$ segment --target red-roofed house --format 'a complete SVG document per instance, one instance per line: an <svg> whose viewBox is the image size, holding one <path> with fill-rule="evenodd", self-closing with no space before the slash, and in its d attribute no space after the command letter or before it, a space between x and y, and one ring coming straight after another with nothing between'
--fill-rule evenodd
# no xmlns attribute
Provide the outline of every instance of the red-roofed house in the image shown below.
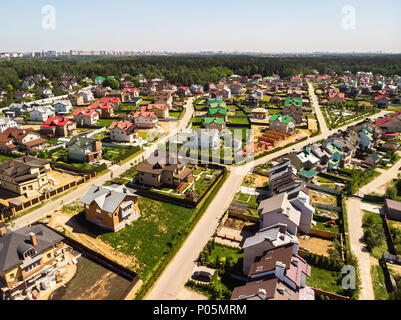
<svg viewBox="0 0 401 320"><path fill-rule="evenodd" d="M134 123L130 121L126 120L122 121L115 121L110 125L108 129L110 130L110 137L112 141L121 142L133 142L136 137L137 139L137 129Z"/></svg>
<svg viewBox="0 0 401 320"><path fill-rule="evenodd" d="M99 113L100 118L104 118L105 119L110 118L113 116L114 112L113 106L109 103L105 103L101 102L103 103L93 103L90 107L90 109L95 111Z"/></svg>
<svg viewBox="0 0 401 320"><path fill-rule="evenodd" d="M290 82L290 86L293 87L302 87L303 82L301 78L296 76L295 76L291 78Z"/></svg>
<svg viewBox="0 0 401 320"><path fill-rule="evenodd" d="M110 104L115 108L116 107L118 107L121 102L121 101L120 97L103 97L101 100L102 103L105 104L109 103Z"/></svg>
<svg viewBox="0 0 401 320"><path fill-rule="evenodd" d="M137 103L141 100L139 98L138 100L139 94L139 90L136 88L124 88L122 91L122 102L133 102Z"/></svg>
<svg viewBox="0 0 401 320"><path fill-rule="evenodd" d="M41 134L50 136L63 137L68 136L72 136L76 134L76 123L69 118L63 117L59 117L55 116L48 119L40 128Z"/></svg>
<svg viewBox="0 0 401 320"><path fill-rule="evenodd" d="M169 109L167 105L168 104L149 104L146 109L147 111L152 112L159 118L168 118L169 116Z"/></svg>
<svg viewBox="0 0 401 320"><path fill-rule="evenodd" d="M73 112L73 118L77 125L82 127L85 126L94 126L98 124L99 118L99 113L94 110L88 109L75 109Z"/></svg>
<svg viewBox="0 0 401 320"><path fill-rule="evenodd" d="M135 125L139 128L154 128L157 126L158 122L158 117L153 113L155 112L150 112L143 110L147 107L141 109L141 111L137 111L133 113L132 112L132 117L134 120Z"/></svg>
<svg viewBox="0 0 401 320"><path fill-rule="evenodd" d="M329 102L332 103L343 103L344 101L345 96L344 93L338 93L332 92L330 93L329 94Z"/></svg>
<svg viewBox="0 0 401 320"><path fill-rule="evenodd" d="M378 96L376 96L374 100L375 100L376 105L380 108L384 109L388 108L389 101L390 101L389 97L382 95Z"/></svg>
<svg viewBox="0 0 401 320"><path fill-rule="evenodd" d="M182 86L178 87L178 88L176 92L179 96L189 96L191 93L189 89L189 87Z"/></svg>

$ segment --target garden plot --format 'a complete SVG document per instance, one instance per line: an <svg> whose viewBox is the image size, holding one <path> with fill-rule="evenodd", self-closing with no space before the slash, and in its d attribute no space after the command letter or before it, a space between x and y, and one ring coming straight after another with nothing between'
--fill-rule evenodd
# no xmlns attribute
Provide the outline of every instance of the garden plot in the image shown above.
<svg viewBox="0 0 401 320"><path fill-rule="evenodd" d="M325 193L312 190L310 190L310 195L312 202L313 203L317 203L332 206L337 206L337 198L336 196Z"/></svg>

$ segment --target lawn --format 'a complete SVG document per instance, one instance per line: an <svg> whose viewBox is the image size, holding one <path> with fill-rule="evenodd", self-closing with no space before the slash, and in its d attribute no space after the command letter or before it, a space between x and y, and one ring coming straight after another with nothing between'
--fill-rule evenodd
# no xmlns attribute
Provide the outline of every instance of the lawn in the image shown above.
<svg viewBox="0 0 401 320"><path fill-rule="evenodd" d="M169 114L170 117L179 118L181 114L181 112L177 111L170 111Z"/></svg>
<svg viewBox="0 0 401 320"><path fill-rule="evenodd" d="M383 270L381 266L379 265L374 265L376 266L371 266L371 272L373 288L374 290L375 300L387 300L388 298L388 293L385 284L385 280Z"/></svg>
<svg viewBox="0 0 401 320"><path fill-rule="evenodd" d="M224 258L222 257L229 258L231 261L232 265L236 265L238 263L242 263L243 253L241 249L227 246L224 245L219 243L215 243L210 255L208 255L207 261L215 264L217 259ZM207 251L207 246L205 248Z"/></svg>
<svg viewBox="0 0 401 320"><path fill-rule="evenodd" d="M112 161L116 160L117 161L125 159L132 155L140 150L140 148L138 147L131 148L115 147L102 147L102 154L104 159L107 160Z"/></svg>
<svg viewBox="0 0 401 320"><path fill-rule="evenodd" d="M311 287L334 293L340 294L340 295L344 293L344 289L342 288L341 283L342 275L340 271L331 271L312 265L311 268L311 277L307 279L307 285Z"/></svg>
<svg viewBox="0 0 401 320"><path fill-rule="evenodd" d="M10 159L14 159L14 157L4 155L0 154L0 162L12 160Z"/></svg>
<svg viewBox="0 0 401 320"><path fill-rule="evenodd" d="M141 217L131 225L115 233L105 233L100 235L100 239L108 243L117 250L136 258L137 264L133 268L144 282L148 279L162 258L170 249L178 233L182 232L184 227L192 220L196 213L197 209L191 209L172 204L151 199L144 197L139 197L139 205L141 212Z"/></svg>
<svg viewBox="0 0 401 320"><path fill-rule="evenodd" d="M363 220L364 240L371 255L372 256L377 259L381 259L384 252L389 252L388 248L385 234L383 226L383 222L381 216L378 214L363 210L364 213Z"/></svg>
<svg viewBox="0 0 401 320"><path fill-rule="evenodd" d="M109 127L110 125L113 121L117 121L119 119L99 119L98 125L96 126L101 127Z"/></svg>

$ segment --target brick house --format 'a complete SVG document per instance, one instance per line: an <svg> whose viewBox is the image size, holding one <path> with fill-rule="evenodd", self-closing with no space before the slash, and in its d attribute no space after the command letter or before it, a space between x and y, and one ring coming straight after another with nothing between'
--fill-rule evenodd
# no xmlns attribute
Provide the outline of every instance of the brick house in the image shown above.
<svg viewBox="0 0 401 320"><path fill-rule="evenodd" d="M114 185L108 186L101 186L93 185L89 191L85 195L80 202L85 205L85 214L86 220L95 224L107 230L117 232L140 217L140 210L138 204L138 195L135 194L135 190L130 189L123 185Z"/></svg>

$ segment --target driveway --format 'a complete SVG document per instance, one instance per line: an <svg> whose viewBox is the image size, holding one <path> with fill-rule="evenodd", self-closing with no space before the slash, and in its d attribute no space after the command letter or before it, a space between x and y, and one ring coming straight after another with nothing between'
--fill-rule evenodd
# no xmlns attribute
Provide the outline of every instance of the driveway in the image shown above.
<svg viewBox="0 0 401 320"><path fill-rule="evenodd" d="M363 234L362 221L363 213L361 209L361 200L357 198L349 198L346 202L347 211L348 215L348 228L349 236L351 247L352 252L356 257L358 259L359 271L361 282L360 300L374 300L374 294L372 282L371 271L370 255L365 246L363 242Z"/></svg>

